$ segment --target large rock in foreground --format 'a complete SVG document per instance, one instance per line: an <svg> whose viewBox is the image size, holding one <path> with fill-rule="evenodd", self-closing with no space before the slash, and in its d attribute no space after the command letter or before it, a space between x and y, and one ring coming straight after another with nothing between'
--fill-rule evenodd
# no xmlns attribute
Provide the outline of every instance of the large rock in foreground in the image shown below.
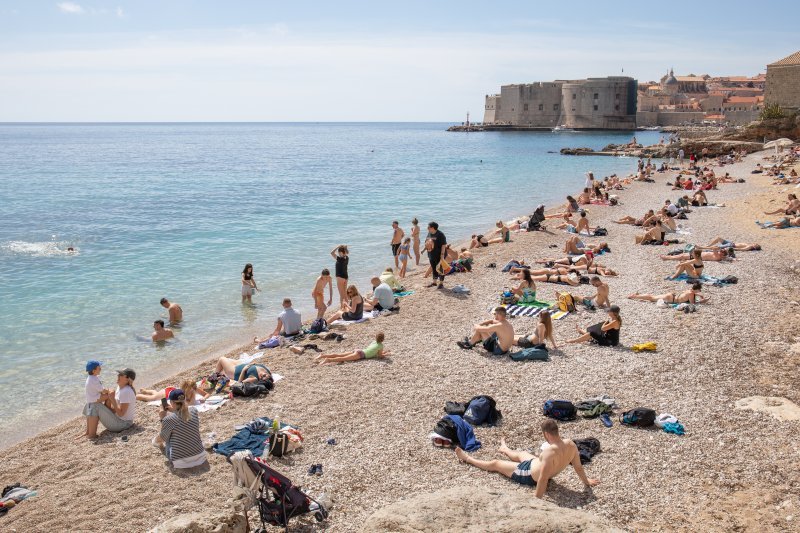
<svg viewBox="0 0 800 533"><path fill-rule="evenodd" d="M557 532L569 533L588 532L622 532L604 520L586 512L562 507L537 499L531 493L502 492L471 487L449 489L427 494L421 494L392 504L374 513L361 528L363 532L387 531L392 532L426 532L453 531L507 533L518 532L534 533Z"/></svg>

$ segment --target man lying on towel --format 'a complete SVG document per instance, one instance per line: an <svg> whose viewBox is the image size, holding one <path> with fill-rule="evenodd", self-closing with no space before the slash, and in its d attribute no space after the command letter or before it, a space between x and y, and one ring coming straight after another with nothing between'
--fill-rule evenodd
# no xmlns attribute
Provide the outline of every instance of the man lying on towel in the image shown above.
<svg viewBox="0 0 800 533"><path fill-rule="evenodd" d="M482 322L473 327L472 337L465 337L463 341L458 341L457 345L463 349L471 349L476 345L482 342L484 347L490 354L497 355L506 355L511 348L514 340L514 331L513 327L507 320L507 313L505 307L496 307L494 310L494 319Z"/></svg>
<svg viewBox="0 0 800 533"><path fill-rule="evenodd" d="M502 439L499 451L511 460L491 460L487 461L474 459L459 447L454 450L458 459L486 471L500 473L518 483L536 488L535 496L539 499L543 497L547 488L548 481L571 464L577 475L586 487L592 487L599 484L600 480L588 478L581 464L578 448L572 440L560 438L557 423L552 420L545 420L541 426L546 441L548 445L538 457L525 451L510 450Z"/></svg>

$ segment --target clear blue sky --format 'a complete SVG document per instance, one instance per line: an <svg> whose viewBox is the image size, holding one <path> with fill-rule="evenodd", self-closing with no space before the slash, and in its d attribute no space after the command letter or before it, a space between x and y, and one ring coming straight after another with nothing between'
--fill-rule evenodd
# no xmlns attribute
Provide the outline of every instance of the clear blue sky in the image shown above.
<svg viewBox="0 0 800 533"><path fill-rule="evenodd" d="M476 120L482 117L484 94L498 91L501 84L626 73L642 81L658 78L672 65L678 74L753 75L765 71L765 65L800 49L797 27L800 16L800 2L706 1L628 2L568 1L543 3L528 1L305 1L122 0L26 1L0 0L0 121L461 121L468 110Z"/></svg>

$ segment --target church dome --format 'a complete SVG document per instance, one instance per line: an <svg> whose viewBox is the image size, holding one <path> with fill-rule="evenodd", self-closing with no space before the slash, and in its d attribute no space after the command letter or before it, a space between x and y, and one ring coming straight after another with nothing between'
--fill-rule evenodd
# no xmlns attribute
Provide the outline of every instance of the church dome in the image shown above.
<svg viewBox="0 0 800 533"><path fill-rule="evenodd" d="M676 85L679 83L675 77L672 69L671 68L669 74L664 83L666 85Z"/></svg>

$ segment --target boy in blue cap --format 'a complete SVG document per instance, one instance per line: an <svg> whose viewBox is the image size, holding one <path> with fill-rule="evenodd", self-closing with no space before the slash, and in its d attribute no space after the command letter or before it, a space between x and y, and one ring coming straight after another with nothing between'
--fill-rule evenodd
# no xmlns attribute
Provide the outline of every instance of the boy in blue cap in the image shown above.
<svg viewBox="0 0 800 533"><path fill-rule="evenodd" d="M98 406L107 400L110 393L103 386L98 377L101 371L102 363L96 360L91 360L87 362L85 369L88 375L85 386L85 390L86 404L83 410L83 415L87 417L87 428L85 434L79 436L78 438L86 437L90 439L97 438L97 431L99 419L97 416Z"/></svg>

